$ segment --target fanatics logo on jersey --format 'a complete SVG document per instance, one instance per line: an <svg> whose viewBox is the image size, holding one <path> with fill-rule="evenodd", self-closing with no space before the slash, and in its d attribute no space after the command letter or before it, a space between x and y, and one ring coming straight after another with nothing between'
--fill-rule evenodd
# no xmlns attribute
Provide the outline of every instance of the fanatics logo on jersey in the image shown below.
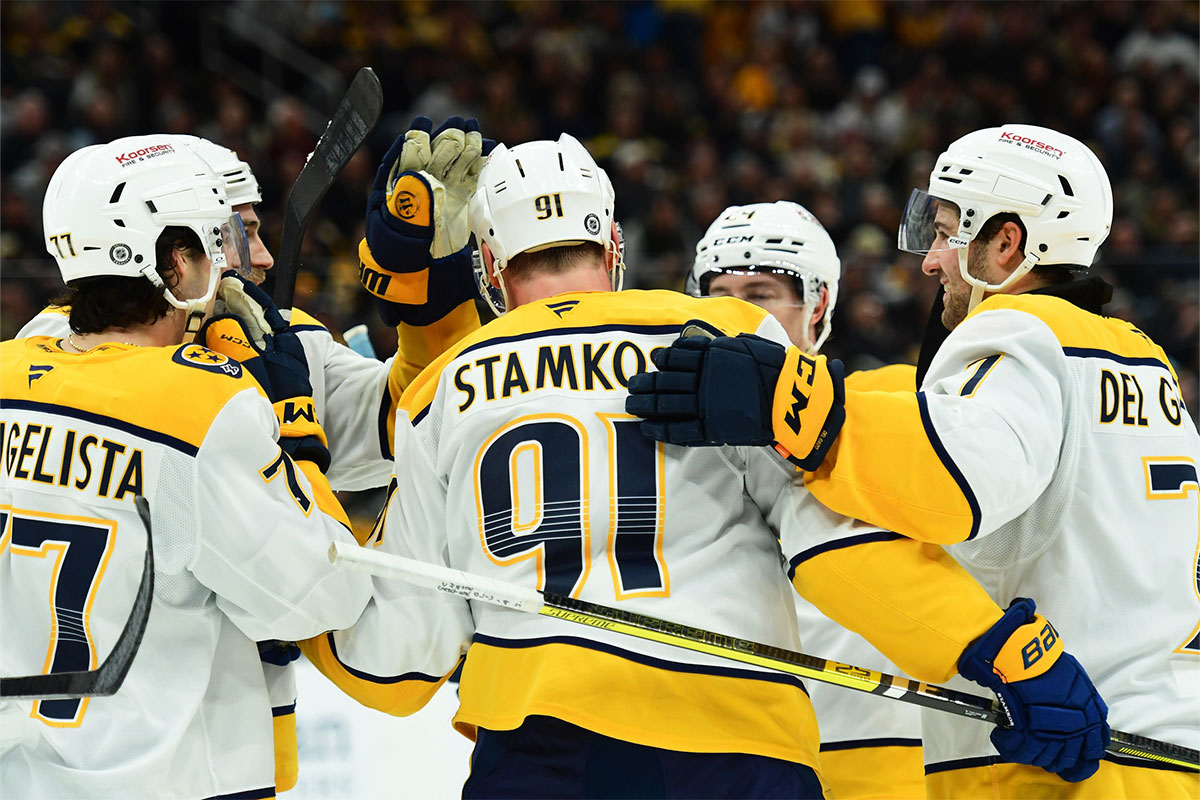
<svg viewBox="0 0 1200 800"><path fill-rule="evenodd" d="M31 388L34 382L47 374L55 368L51 365L35 365L31 364L29 368L29 372L28 376L29 386Z"/></svg>
<svg viewBox="0 0 1200 800"><path fill-rule="evenodd" d="M570 301L565 301L549 304L548 308L556 314L561 319L565 313L573 309L580 302L577 300L572 300Z"/></svg>
<svg viewBox="0 0 1200 800"><path fill-rule="evenodd" d="M215 373L224 374L236 378L241 376L243 368L239 363L230 359L226 356L197 344L189 344L181 347L173 354L172 360L182 365L198 368Z"/></svg>

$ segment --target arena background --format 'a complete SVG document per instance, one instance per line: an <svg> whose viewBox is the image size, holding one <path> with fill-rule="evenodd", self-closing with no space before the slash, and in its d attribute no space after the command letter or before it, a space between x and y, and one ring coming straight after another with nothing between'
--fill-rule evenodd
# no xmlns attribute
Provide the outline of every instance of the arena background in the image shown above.
<svg viewBox="0 0 1200 800"><path fill-rule="evenodd" d="M628 286L681 288L696 240L727 204L788 199L807 205L829 229L842 258L843 274L833 333L824 350L857 369L898 361L914 362L936 282L920 275L918 259L895 250L897 219L912 186L924 187L935 156L958 136L980 127L1016 121L1051 126L1088 142L1108 169L1115 195L1115 220L1094 270L1118 287L1108 313L1130 320L1165 347L1179 373L1187 405L1196 417L1199 325L1200 5L1196 2L961 2L846 0L835 2L162 2L2 2L0 13L0 338L9 338L62 287L41 236L41 201L50 176L65 154L88 144L153 131L199 134L237 150L261 179L265 238L275 253L285 195L355 71L366 64L377 70L385 89L384 118L326 198L305 242L296 303L338 332L367 321L378 353L392 352L395 336L376 319L356 277L365 195L379 158L415 114L477 116L486 135L511 144L570 132L583 141L611 175L627 240ZM382 736L410 755L415 796L436 796L466 773L464 741L439 749L453 700L444 698L437 735L418 728L370 728L334 697L308 716L301 691L302 783L291 797L368 797L376 788L364 749ZM346 499L362 515L374 511L377 496ZM453 753L447 763L425 752Z"/></svg>

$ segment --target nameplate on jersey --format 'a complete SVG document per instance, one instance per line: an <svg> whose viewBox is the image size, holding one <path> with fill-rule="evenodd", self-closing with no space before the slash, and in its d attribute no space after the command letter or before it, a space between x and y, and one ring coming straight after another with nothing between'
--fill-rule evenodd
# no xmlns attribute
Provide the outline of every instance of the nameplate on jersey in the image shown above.
<svg viewBox="0 0 1200 800"><path fill-rule="evenodd" d="M182 365L196 368L215 373L227 375L234 378L240 377L243 369L240 364L224 355L197 344L188 344L176 350L172 357L173 361Z"/></svg>
<svg viewBox="0 0 1200 800"><path fill-rule="evenodd" d="M1164 435L1178 430L1187 415L1178 383L1172 374L1162 366L1101 361L1097 359L1085 380L1091 383L1089 395L1092 401L1086 413L1090 416L1093 430L1102 433Z"/></svg>

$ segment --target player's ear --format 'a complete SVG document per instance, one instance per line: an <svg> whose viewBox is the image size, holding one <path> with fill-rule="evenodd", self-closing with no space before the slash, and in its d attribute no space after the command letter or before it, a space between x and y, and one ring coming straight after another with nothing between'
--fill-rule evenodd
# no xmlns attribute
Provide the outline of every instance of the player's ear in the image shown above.
<svg viewBox="0 0 1200 800"><path fill-rule="evenodd" d="M1000 261L1000 265L1005 271L1010 273L1018 267L1024 260L1022 249L1024 243L1021 229L1016 223L1009 221L1004 224L995 237L996 251Z"/></svg>
<svg viewBox="0 0 1200 800"><path fill-rule="evenodd" d="M481 241L479 244L485 271L490 284L499 290L500 286L493 268L495 260L494 256L487 243Z"/></svg>

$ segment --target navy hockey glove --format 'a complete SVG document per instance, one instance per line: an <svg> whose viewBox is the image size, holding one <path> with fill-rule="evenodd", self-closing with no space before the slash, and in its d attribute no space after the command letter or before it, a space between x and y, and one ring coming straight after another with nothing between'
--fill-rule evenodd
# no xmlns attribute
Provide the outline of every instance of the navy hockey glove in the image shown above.
<svg viewBox="0 0 1200 800"><path fill-rule="evenodd" d="M222 275L217 291L218 304L216 314L232 314L242 320L256 345L263 347L266 335L281 332L289 326L272 299L265 291L233 270L227 270Z"/></svg>
<svg viewBox="0 0 1200 800"><path fill-rule="evenodd" d="M725 445L765 446L772 445L802 469L812 470L819 466L844 422L844 369L837 359L827 365L823 356L811 357L751 333L734 337L682 336L669 347L654 351L650 357L659 372L636 374L629 382L626 412L646 418L641 427L644 434L656 440L682 445ZM694 321L685 326L685 332L710 326Z"/></svg>
<svg viewBox="0 0 1200 800"><path fill-rule="evenodd" d="M432 122L428 117L416 117L407 132L393 143L379 166L367 203L366 234L359 247L361 284L379 300L381 316L391 326L402 322L419 326L436 320L475 295L475 283L468 244L469 236L468 209L486 156L496 144L481 137L476 120L450 116L431 136Z"/></svg>
<svg viewBox="0 0 1200 800"><path fill-rule="evenodd" d="M240 318L230 315L212 317L202 328L198 337L208 348L238 361L258 381L272 404L280 423L279 446L295 460L311 461L324 473L328 468L331 459L325 434L317 421L306 357L301 343L295 333L286 330L266 335L262 346L255 344L244 322Z"/></svg>
<svg viewBox="0 0 1200 800"><path fill-rule="evenodd" d="M990 739L1005 761L1039 766L1069 782L1082 781L1097 771L1111 735L1106 719L1107 707L1079 662L1064 651L1062 641L1051 624L1035 612L1035 601L1021 597L1012 602L1002 618L964 651L958 663L959 674L996 692L1009 725L992 730Z"/></svg>

